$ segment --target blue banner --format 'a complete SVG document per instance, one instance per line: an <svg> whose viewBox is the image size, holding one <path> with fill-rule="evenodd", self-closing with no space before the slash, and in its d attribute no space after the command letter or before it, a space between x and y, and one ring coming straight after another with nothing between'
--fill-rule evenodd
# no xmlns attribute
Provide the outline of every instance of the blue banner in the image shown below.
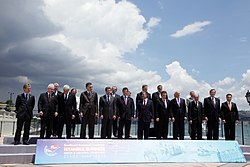
<svg viewBox="0 0 250 167"><path fill-rule="evenodd" d="M100 140L64 139L38 139L35 158L35 164L69 164L92 163L147 163L178 162L178 163L189 162L247 162L239 146L238 142L234 141L215 141L199 140L201 141L185 140L182 141L178 140Z"/></svg>

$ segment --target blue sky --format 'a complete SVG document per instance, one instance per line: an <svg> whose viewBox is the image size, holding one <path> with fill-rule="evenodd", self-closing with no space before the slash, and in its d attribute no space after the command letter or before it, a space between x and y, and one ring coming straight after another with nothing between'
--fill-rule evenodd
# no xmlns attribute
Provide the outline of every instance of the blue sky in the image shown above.
<svg viewBox="0 0 250 167"><path fill-rule="evenodd" d="M222 78L229 76L237 79L241 79L241 74L249 68L250 48L249 40L250 20L250 1L245 0L233 1L224 0L216 1L217 0L207 1L193 0L189 1L171 0L159 1L155 0L149 1L131 0L131 2L135 3L140 10L142 15L149 19L152 16L162 19L157 27L156 26L150 36L134 53L128 54L128 61L133 63L146 70L155 70L160 73L163 78L168 78L165 72L165 65L170 63L176 60L180 62L182 66L186 68L189 73L193 74L194 77L199 80L205 80L210 83L212 83ZM210 25L204 27L203 31L178 38L174 38L169 35L188 25L198 21L211 21ZM199 74L192 72L192 68L200 72ZM148 61L152 62L148 65Z"/></svg>
<svg viewBox="0 0 250 167"><path fill-rule="evenodd" d="M73 0L69 1L55 0L39 0L35 1L25 0L1 0L0 9L0 101L8 100L8 92L15 92L14 97L22 91L22 85L27 82L32 83L32 93L38 98L40 93L45 92L49 83L58 82L62 87L65 83L77 88L79 93L85 90L85 82L92 82L97 93L102 95L106 86L118 85L118 93L121 94L121 89L126 86L131 90L133 97L141 90L141 85L148 84L150 93L155 93L157 84L162 84L171 99L175 91L180 91L183 98L187 98L190 91L194 90L200 94L201 100L208 95L210 88L216 88L218 97L224 102L226 93L232 93L234 101L238 104L240 109L250 109L244 96L246 92L250 87L250 68L248 64L250 56L250 32L250 0L211 0L207 1L193 0L186 1L172 0L131 0L127 1L107 0Z"/></svg>

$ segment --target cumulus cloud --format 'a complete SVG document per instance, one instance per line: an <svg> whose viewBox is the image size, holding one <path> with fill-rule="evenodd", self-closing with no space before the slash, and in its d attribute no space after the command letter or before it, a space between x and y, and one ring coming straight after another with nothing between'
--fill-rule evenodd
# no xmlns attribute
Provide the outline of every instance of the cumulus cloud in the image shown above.
<svg viewBox="0 0 250 167"><path fill-rule="evenodd" d="M204 30L202 29L206 26L211 24L211 21L202 21L200 22L195 22L191 24L184 26L181 30L177 30L175 33L171 34L171 37L178 38L193 34Z"/></svg>
<svg viewBox="0 0 250 167"><path fill-rule="evenodd" d="M230 85L234 84L235 81L237 81L233 78L227 77L222 80L220 80L213 85L217 86L232 86Z"/></svg>
<svg viewBox="0 0 250 167"><path fill-rule="evenodd" d="M16 78L15 76L15 80L16 80L20 83L24 83L22 84L27 83L32 83L32 81L26 76L17 76Z"/></svg>
<svg viewBox="0 0 250 167"><path fill-rule="evenodd" d="M147 22L147 27L149 30L154 27L158 25L160 23L161 19L159 18L153 17L151 18L150 19L148 23Z"/></svg>

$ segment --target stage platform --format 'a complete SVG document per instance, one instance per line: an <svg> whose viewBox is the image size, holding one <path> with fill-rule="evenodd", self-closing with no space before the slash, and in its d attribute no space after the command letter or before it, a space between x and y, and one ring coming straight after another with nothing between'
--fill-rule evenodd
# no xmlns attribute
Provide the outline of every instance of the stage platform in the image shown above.
<svg viewBox="0 0 250 167"><path fill-rule="evenodd" d="M19 145L15 146L11 143L13 143L13 136L10 136L2 138L2 143L4 144L0 144L0 166L23 166L20 164L25 164L25 166L33 166L33 164L35 159L36 143L35 145L37 138L38 140L38 136L31 136L31 145L26 146L24 145ZM187 166L187 163L146 163L144 164L85 164L77 165L79 164L67 165L44 165L47 166L68 166L72 167L77 166L88 166L92 167L111 166L126 166L130 167L137 166L167 166L165 165L169 164L172 166ZM240 147L247 161L247 163L198 163L188 163L188 166L241 166L249 166L250 167L250 146L245 145L241 145Z"/></svg>

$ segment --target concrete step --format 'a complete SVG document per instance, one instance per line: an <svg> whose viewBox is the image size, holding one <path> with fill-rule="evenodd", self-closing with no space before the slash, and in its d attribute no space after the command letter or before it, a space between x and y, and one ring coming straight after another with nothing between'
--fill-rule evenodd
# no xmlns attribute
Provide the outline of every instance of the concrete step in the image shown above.
<svg viewBox="0 0 250 167"><path fill-rule="evenodd" d="M0 154L13 154L28 153L35 153L36 151L36 145L10 145L6 144L8 145L2 144L4 145L0 145Z"/></svg>
<svg viewBox="0 0 250 167"><path fill-rule="evenodd" d="M35 155L35 153L21 153L17 154L0 154L0 164L16 164L14 163L21 164L25 164L34 163Z"/></svg>

